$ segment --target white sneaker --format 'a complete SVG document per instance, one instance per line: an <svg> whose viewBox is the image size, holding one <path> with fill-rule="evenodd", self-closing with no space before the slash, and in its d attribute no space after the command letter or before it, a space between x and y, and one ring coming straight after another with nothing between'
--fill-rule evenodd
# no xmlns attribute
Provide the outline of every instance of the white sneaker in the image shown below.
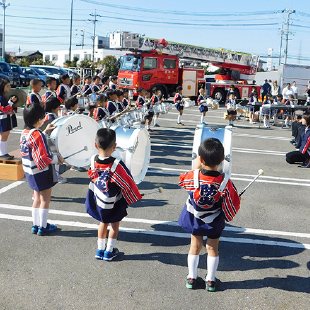
<svg viewBox="0 0 310 310"><path fill-rule="evenodd" d="M62 184L67 183L67 179L63 177L59 176L58 181L59 184Z"/></svg>

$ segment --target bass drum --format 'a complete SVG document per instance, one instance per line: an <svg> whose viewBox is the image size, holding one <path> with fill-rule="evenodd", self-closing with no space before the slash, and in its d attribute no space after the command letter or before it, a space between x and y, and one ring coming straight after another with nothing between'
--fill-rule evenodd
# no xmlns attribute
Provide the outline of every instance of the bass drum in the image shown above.
<svg viewBox="0 0 310 310"><path fill-rule="evenodd" d="M151 146L150 141L149 135L146 129L142 128L125 128L117 125L111 127L116 133L116 139L117 147L115 152L111 155L122 160L130 171L136 184L138 184L142 182L145 176L149 166Z"/></svg>
<svg viewBox="0 0 310 310"><path fill-rule="evenodd" d="M195 134L194 139L192 153L192 170L195 167L198 155L198 149L202 141L208 138L216 138L221 141L224 147L225 160L221 164L218 169L219 172L225 174L224 180L219 190L222 191L227 183L227 182L231 175L232 161L232 126L227 126L224 128L213 127L209 127L198 125L195 130Z"/></svg>
<svg viewBox="0 0 310 310"><path fill-rule="evenodd" d="M73 166L80 167L90 166L90 160L93 155L97 154L97 150L95 147L95 139L97 130L100 129L99 124L93 119L87 116L81 115L74 115L59 118L53 121L52 125L56 127L50 134L48 138L48 143L52 153L60 154L64 159L65 157L67 163Z"/></svg>

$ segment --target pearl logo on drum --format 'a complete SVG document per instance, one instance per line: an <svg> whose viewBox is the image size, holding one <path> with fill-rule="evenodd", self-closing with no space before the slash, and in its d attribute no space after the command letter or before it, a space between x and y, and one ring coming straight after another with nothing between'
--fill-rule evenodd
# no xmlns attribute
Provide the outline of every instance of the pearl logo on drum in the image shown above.
<svg viewBox="0 0 310 310"><path fill-rule="evenodd" d="M67 131L67 136L71 134L73 134L78 131L84 128L82 126L80 121L76 127L74 127L71 125L69 125L66 127Z"/></svg>

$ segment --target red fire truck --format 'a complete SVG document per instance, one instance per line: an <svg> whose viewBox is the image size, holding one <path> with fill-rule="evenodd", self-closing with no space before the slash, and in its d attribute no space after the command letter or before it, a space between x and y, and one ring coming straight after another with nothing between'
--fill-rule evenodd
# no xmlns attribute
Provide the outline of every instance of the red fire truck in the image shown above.
<svg viewBox="0 0 310 310"><path fill-rule="evenodd" d="M116 31L110 35L110 47L130 51L121 58L121 64L118 76L118 84L120 88L126 88L135 90L139 87L152 90L156 87L160 89L162 93L166 98L174 93L178 85L183 86L183 95L189 97L194 97L198 96L198 92L201 87L206 88L207 94L221 101L225 100L227 91L233 83L238 93L239 91L239 98L248 98L253 85L248 85L248 80L254 80L258 65L259 57L254 55L247 54L223 50L218 50L177 43L173 42L169 42L163 39L159 40L147 38L138 34L128 32ZM224 72L215 76L215 82L206 82L203 69L198 69L193 66L185 65L185 60L205 62L211 63L215 66L223 68Z"/></svg>

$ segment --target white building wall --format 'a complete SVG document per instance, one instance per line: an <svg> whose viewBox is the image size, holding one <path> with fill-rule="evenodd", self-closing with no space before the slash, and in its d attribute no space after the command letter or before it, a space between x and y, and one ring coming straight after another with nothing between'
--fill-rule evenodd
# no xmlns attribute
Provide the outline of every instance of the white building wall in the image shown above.
<svg viewBox="0 0 310 310"><path fill-rule="evenodd" d="M44 61L48 60L54 63L55 66L62 67L64 66L65 61L69 59L69 51L67 50L60 50L58 51L43 51L43 59ZM126 53L126 51L122 51L110 49L95 49L95 63L99 60L101 60L107 56L115 56L117 59L122 56ZM92 59L92 55L93 51L92 49L81 49L77 50L73 50L71 51L72 57L72 61L74 57L78 57L79 58L79 62L86 59Z"/></svg>

